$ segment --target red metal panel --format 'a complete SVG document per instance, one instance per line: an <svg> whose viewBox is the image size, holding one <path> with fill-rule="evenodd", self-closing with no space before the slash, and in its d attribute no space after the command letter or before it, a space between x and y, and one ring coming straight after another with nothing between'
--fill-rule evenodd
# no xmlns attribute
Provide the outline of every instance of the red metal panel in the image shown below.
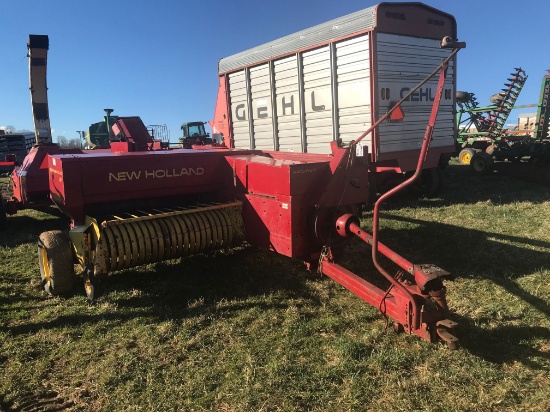
<svg viewBox="0 0 550 412"><path fill-rule="evenodd" d="M135 151L135 144L132 142L110 142L110 150L113 152L131 152ZM113 127L113 131L115 131L115 127Z"/></svg>
<svg viewBox="0 0 550 412"><path fill-rule="evenodd" d="M213 134L217 133L223 135L224 143L227 148L234 148L231 128L229 127L230 119L230 99L227 93L227 76L222 74L219 78L219 85L213 121L211 125Z"/></svg>
<svg viewBox="0 0 550 412"><path fill-rule="evenodd" d="M112 127L113 132L116 134L122 133L131 143L135 143L135 150L140 151L148 150L148 146L152 144L153 141L140 117L136 116L131 116L129 117L119 117L116 122Z"/></svg>
<svg viewBox="0 0 550 412"><path fill-rule="evenodd" d="M246 240L251 244L261 247L267 248L285 256L299 258L307 258L313 246L312 242L308 235L307 219L308 215L307 198L303 196L281 197L277 199L256 195L247 194L245 198L243 208L243 220L245 224Z"/></svg>
<svg viewBox="0 0 550 412"><path fill-rule="evenodd" d="M12 185L14 192L14 197L23 204L28 204L35 196L42 197L49 195L48 172L48 154L56 154L62 152L58 145L51 145L38 145L33 147L25 158L22 165L14 169L11 177L12 181Z"/></svg>
<svg viewBox="0 0 550 412"><path fill-rule="evenodd" d="M85 208L95 204L110 205L114 207L121 201L158 198L191 194L197 195L214 191L224 192L220 186L227 182L227 177L231 173L230 168L224 158L228 151L204 151L180 150L176 151L117 153L97 153L50 156L50 190L57 205L76 221L81 221L85 213ZM248 151L235 151L237 155Z"/></svg>

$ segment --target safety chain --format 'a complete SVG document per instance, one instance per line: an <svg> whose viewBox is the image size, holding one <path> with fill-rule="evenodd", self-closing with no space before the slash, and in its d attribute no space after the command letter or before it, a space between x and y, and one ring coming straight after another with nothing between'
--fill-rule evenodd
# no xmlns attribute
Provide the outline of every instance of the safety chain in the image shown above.
<svg viewBox="0 0 550 412"><path fill-rule="evenodd" d="M330 249L329 248L327 245L324 245L321 250L321 253L320 253L317 271L320 275L324 274L322 272L322 266L324 259L328 256L329 256Z"/></svg>

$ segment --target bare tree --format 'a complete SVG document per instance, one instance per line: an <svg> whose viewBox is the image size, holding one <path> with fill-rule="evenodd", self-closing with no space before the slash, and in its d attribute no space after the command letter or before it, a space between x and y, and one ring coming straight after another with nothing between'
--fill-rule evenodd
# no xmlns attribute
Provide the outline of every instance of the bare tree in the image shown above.
<svg viewBox="0 0 550 412"><path fill-rule="evenodd" d="M68 139L64 136L58 136L57 138L57 142L60 147L65 148L68 146Z"/></svg>
<svg viewBox="0 0 550 412"><path fill-rule="evenodd" d="M10 125L6 126L0 126L0 130L4 130L5 134L11 134L15 132L16 130L17 129L13 126Z"/></svg>
<svg viewBox="0 0 550 412"><path fill-rule="evenodd" d="M62 148L79 148L81 147L81 143L79 138L69 139L64 136L59 136L58 135L57 140L58 145Z"/></svg>
<svg viewBox="0 0 550 412"><path fill-rule="evenodd" d="M81 148L81 142L79 138L73 138L68 141L68 148Z"/></svg>

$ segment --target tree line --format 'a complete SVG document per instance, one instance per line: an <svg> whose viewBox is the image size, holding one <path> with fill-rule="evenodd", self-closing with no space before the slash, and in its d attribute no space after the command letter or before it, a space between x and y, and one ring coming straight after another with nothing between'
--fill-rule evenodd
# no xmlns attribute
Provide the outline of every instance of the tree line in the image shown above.
<svg viewBox="0 0 550 412"><path fill-rule="evenodd" d="M62 148L80 148L82 147L82 143L81 139L77 138L69 139L67 137L63 136L59 136L58 135L57 140L58 145Z"/></svg>

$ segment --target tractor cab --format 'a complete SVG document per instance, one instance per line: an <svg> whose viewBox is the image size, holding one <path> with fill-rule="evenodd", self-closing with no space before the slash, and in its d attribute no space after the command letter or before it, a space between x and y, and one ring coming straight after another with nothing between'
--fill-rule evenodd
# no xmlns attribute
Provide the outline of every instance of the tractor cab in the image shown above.
<svg viewBox="0 0 550 412"><path fill-rule="evenodd" d="M181 124L181 129L183 133L182 137L180 137L180 145L184 148L192 148L193 145L208 145L212 144L212 140L209 133L206 133L204 125L206 123L200 122L189 122Z"/></svg>

